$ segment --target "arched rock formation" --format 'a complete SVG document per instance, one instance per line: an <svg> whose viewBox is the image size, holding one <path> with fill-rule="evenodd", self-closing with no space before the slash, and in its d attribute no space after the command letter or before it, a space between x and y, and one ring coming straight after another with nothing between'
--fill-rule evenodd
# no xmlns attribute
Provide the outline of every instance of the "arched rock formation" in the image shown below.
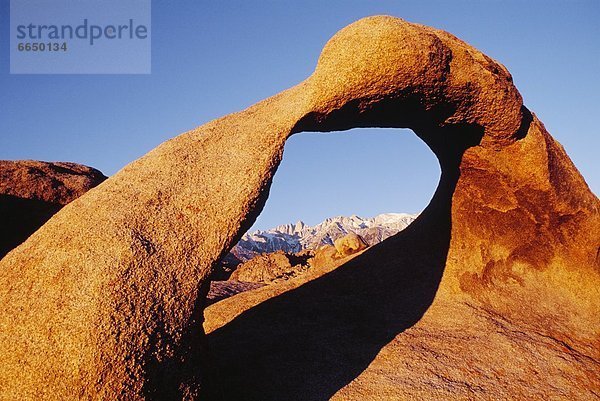
<svg viewBox="0 0 600 401"><path fill-rule="evenodd" d="M199 368L204 363L201 340L202 305L211 268L253 223L263 206L287 138L296 132L344 130L355 127L410 127L436 154L443 170L440 185L429 207L413 230L438 224L440 235L430 238L434 251L426 257L435 265L427 291L429 299L468 299L512 320L527 320L534 314L539 325L573 349L583 349L598 359L598 288L599 202L558 143L550 136L536 116L527 110L506 68L448 33L387 16L365 18L341 30L325 45L314 73L303 82L245 110L220 118L164 143L61 210L27 240L0 261L0 399L70 399L74 396L95 399L194 398L203 382ZM394 239L381 244L388 259L407 251L394 248ZM403 258L405 265L418 260L415 255ZM416 322L423 310L407 319Z"/></svg>

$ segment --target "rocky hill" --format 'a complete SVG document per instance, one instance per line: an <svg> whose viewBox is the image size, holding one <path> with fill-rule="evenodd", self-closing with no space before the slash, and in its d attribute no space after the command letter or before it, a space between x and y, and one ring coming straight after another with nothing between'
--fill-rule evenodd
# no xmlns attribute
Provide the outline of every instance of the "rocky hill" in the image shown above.
<svg viewBox="0 0 600 401"><path fill-rule="evenodd" d="M276 252L258 255L237 267L231 276L232 280L247 282L269 283L279 279L287 279L300 274L308 268L308 259L313 255L305 251L304 255L299 254L288 254L281 251Z"/></svg>

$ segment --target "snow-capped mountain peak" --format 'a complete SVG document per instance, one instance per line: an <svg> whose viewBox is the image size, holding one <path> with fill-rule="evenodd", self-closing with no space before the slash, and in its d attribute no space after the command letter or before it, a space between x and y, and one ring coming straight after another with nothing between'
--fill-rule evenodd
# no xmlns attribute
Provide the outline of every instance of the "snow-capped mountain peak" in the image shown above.
<svg viewBox="0 0 600 401"><path fill-rule="evenodd" d="M245 234L231 252L238 260L245 261L258 254L274 252L280 250L285 252L294 253L309 249L316 249L324 245L332 245L335 240L351 232L358 234L370 245L378 243L404 229L415 219L417 215L402 213L384 213L371 218L362 218L356 215L331 217L314 226L309 226L301 221L295 223L281 225L269 230L260 230Z"/></svg>

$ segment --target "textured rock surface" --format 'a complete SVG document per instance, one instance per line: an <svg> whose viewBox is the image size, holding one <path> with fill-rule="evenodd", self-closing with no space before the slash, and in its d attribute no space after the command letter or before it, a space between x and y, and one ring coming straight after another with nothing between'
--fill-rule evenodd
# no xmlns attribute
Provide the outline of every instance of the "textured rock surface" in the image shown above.
<svg viewBox="0 0 600 401"><path fill-rule="evenodd" d="M224 281L211 281L210 289L207 295L206 304L207 306L240 293L262 287L265 284L239 281L237 280L226 280Z"/></svg>
<svg viewBox="0 0 600 401"><path fill-rule="evenodd" d="M342 399L400 398L417 393L425 398L477 399L538 397L588 400L598 395L599 326L599 202L560 146L526 108L506 68L448 33L389 17L371 17L344 28L325 45L314 73L300 84L243 111L215 120L165 143L111 177L102 186L67 205L30 238L0 261L0 395L7 399L67 399L73 397L103 399L193 399L203 388L208 397L235 399L323 399L334 395ZM296 132L337 130L367 126L411 128L437 154L442 170L441 182L430 205L407 230L373 247L332 272L257 305L210 334L213 362L203 352L201 317L211 269L250 226L264 204L287 137ZM286 341L265 342L265 329ZM229 303L249 291L214 305ZM247 350L232 358L232 350ZM218 374L224 365L228 375Z"/></svg>
<svg viewBox="0 0 600 401"><path fill-rule="evenodd" d="M367 245L363 239L358 235L353 233L350 233L342 237L335 240L334 245L336 249L340 256L345 257L351 255L367 248Z"/></svg>
<svg viewBox="0 0 600 401"><path fill-rule="evenodd" d="M308 268L308 264L307 260L310 255L306 253L305 257L285 254L287 253L280 251L256 256L250 260L238 266L231 276L231 280L235 280L248 282L267 283L280 279L286 279L297 275L303 272Z"/></svg>
<svg viewBox="0 0 600 401"><path fill-rule="evenodd" d="M0 227L0 258L12 249L24 241L28 236L45 223L48 219L65 205L101 183L107 178L98 170L79 164L63 162L46 162L26 160L16 161L0 160Z"/></svg>
<svg viewBox="0 0 600 401"><path fill-rule="evenodd" d="M309 264L311 265L311 268L331 265L336 264L341 258L340 254L337 251L333 245L327 245L320 248L315 252L314 257L309 260Z"/></svg>

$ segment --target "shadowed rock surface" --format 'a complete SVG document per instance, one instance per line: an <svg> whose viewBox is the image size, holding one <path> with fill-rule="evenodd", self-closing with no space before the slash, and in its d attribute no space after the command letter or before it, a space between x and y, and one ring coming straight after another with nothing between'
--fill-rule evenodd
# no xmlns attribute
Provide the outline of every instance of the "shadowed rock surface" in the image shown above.
<svg viewBox="0 0 600 401"><path fill-rule="evenodd" d="M64 162L45 162L28 160L12 161L0 160L0 227L0 258L23 241L65 205L101 183L107 178L100 171L80 164Z"/></svg>
<svg viewBox="0 0 600 401"><path fill-rule="evenodd" d="M325 45L314 73L303 82L245 110L208 123L164 143L117 173L101 186L64 207L26 241L0 261L0 398L18 399L140 399L196 399L201 392L210 399L294 399L324 399L332 395L344 399L400 398L417 391L425 398L474 399L523 398L531 392L536 398L590 399L598 395L599 326L599 202L558 143L552 139L538 119L525 108L506 68L448 33L390 17L370 17L345 27ZM410 127L437 155L442 171L440 184L429 206L407 230L375 246L334 271L249 309L250 305L240 304L241 313L210 334L208 352L202 334L202 309L212 268L250 227L263 206L287 138L297 132L345 130L355 127ZM265 341L279 335L293 335L274 343ZM249 291L221 302L227 303L255 292ZM259 338L269 324L274 334ZM228 347L244 351L234 359ZM466 349L474 354L463 360ZM272 379L269 389L263 377ZM308 301L312 295L323 302Z"/></svg>

